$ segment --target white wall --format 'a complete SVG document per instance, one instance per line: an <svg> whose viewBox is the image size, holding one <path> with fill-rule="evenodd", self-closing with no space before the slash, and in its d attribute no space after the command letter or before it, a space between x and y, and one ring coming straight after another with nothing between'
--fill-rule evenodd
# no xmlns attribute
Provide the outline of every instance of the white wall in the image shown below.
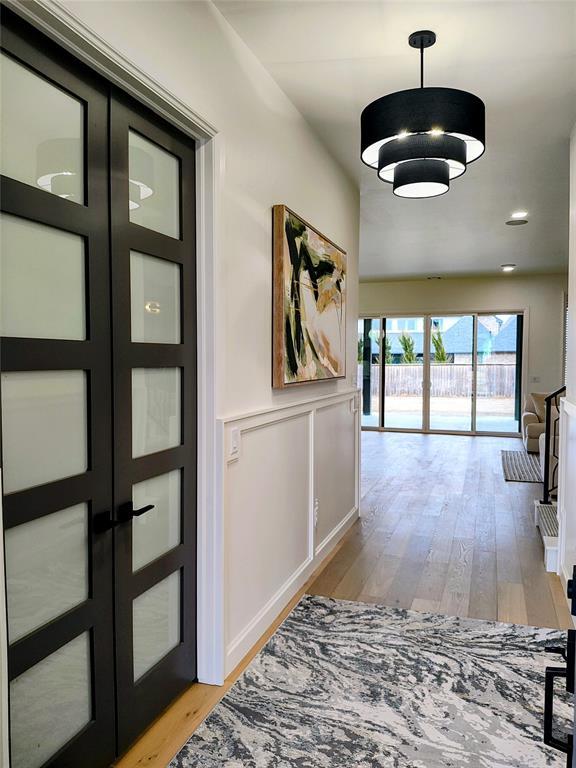
<svg viewBox="0 0 576 768"><path fill-rule="evenodd" d="M366 316L390 313L404 313L408 314L454 312L528 310L526 332L528 341L527 350L525 391L552 391L563 385L563 298L567 288L567 275L541 275L521 276L505 274L492 278L466 278L377 282L360 283L360 314Z"/></svg>
<svg viewBox="0 0 576 768"><path fill-rule="evenodd" d="M220 338L222 389L219 405L220 414L232 415L310 396L345 389L346 381L279 393L271 391L271 206L276 203L285 203L349 252L348 316L351 329L357 307L356 290L359 214L359 192L316 137L304 119L213 5L201 1L183 2L67 1L63 4L103 38L217 128L222 151L220 188L221 196L219 231ZM355 332L349 335L349 361L354 361ZM354 372L350 364L349 381Z"/></svg>
<svg viewBox="0 0 576 768"><path fill-rule="evenodd" d="M317 559L313 522L314 476L325 478L331 474L330 458L314 453L315 400L328 396L345 397L355 383L359 196L357 188L329 154L297 110L210 2L99 2L61 3L99 36L218 129L216 295L217 407L223 433L233 424L244 425L248 414L257 411L270 423L260 435L257 429L246 436L242 457L232 465L223 460L222 487L226 574L225 591L227 670L240 651L249 646L293 594ZM289 206L348 251L348 318L347 379L276 392L271 389L271 240L272 206L279 202ZM323 534L332 524L334 537L325 536L324 556L356 514L357 453L350 452L345 470L334 477L335 489ZM346 443L355 446L357 417L339 417ZM287 406L304 401L307 415L287 425L283 419ZM254 536L251 546L249 559L244 548ZM302 560L305 545L309 556Z"/></svg>
<svg viewBox="0 0 576 768"><path fill-rule="evenodd" d="M573 565L576 564L576 302L574 298L576 294L576 125L571 135L570 154L570 231L569 254L569 295L573 299L569 302L568 325L567 392L562 408L558 507L560 526L560 575L564 581L571 577Z"/></svg>

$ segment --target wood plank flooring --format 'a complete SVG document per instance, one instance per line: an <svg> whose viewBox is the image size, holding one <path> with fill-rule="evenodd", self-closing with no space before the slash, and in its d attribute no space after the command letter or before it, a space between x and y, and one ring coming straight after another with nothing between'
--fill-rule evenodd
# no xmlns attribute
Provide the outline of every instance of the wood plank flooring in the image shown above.
<svg viewBox="0 0 576 768"><path fill-rule="evenodd" d="M194 684L161 715L123 757L115 763L116 768L164 768L251 661L305 592L420 610L562 628L572 626L559 578L544 571L539 535L533 524L533 499L539 496L540 485L504 482L500 466L500 449L520 449L521 443L512 439L366 432L362 439L362 516L228 678L222 687Z"/></svg>
<svg viewBox="0 0 576 768"><path fill-rule="evenodd" d="M522 450L521 440L509 438L366 432L362 433L362 487L361 518L348 533L337 554L308 589L310 593L338 598L382 603L389 606L468 617L562 628L573 627L558 577L544 572L542 543L534 523L533 501L542 493L540 484L506 482L502 475L500 449Z"/></svg>

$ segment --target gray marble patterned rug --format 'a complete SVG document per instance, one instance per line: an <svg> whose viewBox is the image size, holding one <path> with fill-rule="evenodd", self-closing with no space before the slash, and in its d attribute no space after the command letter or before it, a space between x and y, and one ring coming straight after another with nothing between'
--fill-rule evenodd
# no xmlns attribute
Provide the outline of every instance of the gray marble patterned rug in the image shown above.
<svg viewBox="0 0 576 768"><path fill-rule="evenodd" d="M171 763L169 768L539 768L565 766L562 755L542 745L542 715L545 665L558 664L558 657L542 652L546 643L565 640L564 632L408 611L307 595ZM572 712L566 695L557 694L555 708L560 724L566 725Z"/></svg>

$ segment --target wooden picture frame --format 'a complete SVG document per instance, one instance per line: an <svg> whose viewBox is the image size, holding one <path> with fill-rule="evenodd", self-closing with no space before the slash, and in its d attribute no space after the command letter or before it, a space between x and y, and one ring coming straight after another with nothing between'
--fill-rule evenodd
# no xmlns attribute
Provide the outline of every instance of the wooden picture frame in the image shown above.
<svg viewBox="0 0 576 768"><path fill-rule="evenodd" d="M280 389L308 383L344 378L346 374L346 294L347 256L345 251L285 205L274 205L273 210L273 348L272 384L274 388Z"/></svg>

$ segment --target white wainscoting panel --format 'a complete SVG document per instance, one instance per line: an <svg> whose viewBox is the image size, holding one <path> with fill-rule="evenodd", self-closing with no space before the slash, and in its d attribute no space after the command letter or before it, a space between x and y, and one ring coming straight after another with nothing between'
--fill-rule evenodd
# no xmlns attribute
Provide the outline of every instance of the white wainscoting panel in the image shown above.
<svg viewBox="0 0 576 768"><path fill-rule="evenodd" d="M224 530L225 674L229 673L257 641L353 523L358 514L358 480L359 425L356 390L255 413L222 419L224 464L223 518ZM315 530L314 499L318 499L318 525Z"/></svg>
<svg viewBox="0 0 576 768"><path fill-rule="evenodd" d="M341 524L356 506L356 440L350 438L355 435L356 414L354 401L341 401L317 409L314 418L314 496L317 515L315 545L315 551L318 555L329 545L331 540L337 533Z"/></svg>

